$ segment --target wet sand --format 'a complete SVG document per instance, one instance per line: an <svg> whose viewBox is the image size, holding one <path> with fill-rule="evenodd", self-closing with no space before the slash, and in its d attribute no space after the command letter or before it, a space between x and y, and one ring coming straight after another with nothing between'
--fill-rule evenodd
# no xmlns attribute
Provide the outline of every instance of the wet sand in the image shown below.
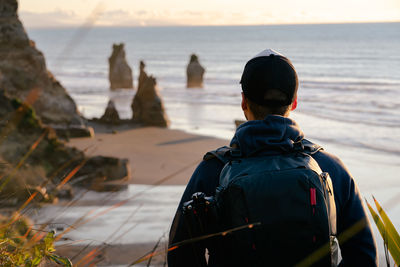
<svg viewBox="0 0 400 267"><path fill-rule="evenodd" d="M164 266L166 254L165 249L168 239L169 229L181 195L184 189L184 185L169 185L159 186L131 184L127 189L119 192L96 192L84 190L78 190L75 195L77 202L70 206L70 202L62 201L56 205L46 205L37 211L31 210L29 215L38 225L47 224L49 229L55 229L60 234L74 224L73 230L64 235L62 239L57 243L56 254L69 257L75 265L91 253L95 256L90 263L94 263L98 266L126 266L138 259L150 253L156 247L157 254L151 262L151 266ZM79 220L84 223L75 224ZM144 267L148 263L146 259Z"/></svg>
<svg viewBox="0 0 400 267"><path fill-rule="evenodd" d="M125 267L140 259L140 255L145 255L153 251L156 253L151 259L146 259L139 263L134 264L133 266L146 266L150 261L150 266L166 266L166 249L167 243L164 241L158 244L150 243L124 244L120 244L100 246L84 246L80 245L68 246L61 246L57 248L57 253L65 256L69 258L74 262L78 262L82 259L81 263L85 266L83 256L84 256L91 252L94 252L94 259L90 262L100 266L123 266ZM156 247L156 250L153 249Z"/></svg>

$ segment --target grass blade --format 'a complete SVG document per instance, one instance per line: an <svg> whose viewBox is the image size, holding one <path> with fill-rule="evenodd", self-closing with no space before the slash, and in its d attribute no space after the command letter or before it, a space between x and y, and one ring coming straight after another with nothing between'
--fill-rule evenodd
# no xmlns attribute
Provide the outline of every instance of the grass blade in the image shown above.
<svg viewBox="0 0 400 267"><path fill-rule="evenodd" d="M57 187L57 189L59 189L67 183L81 168L85 165L89 158L86 158L69 173Z"/></svg>
<svg viewBox="0 0 400 267"><path fill-rule="evenodd" d="M373 209L370 204L366 201L369 210L378 229L382 237L387 244L388 249L393 258L395 262L399 267L400 264L400 249L396 244L392 237L388 232L384 224L379 216Z"/></svg>
<svg viewBox="0 0 400 267"><path fill-rule="evenodd" d="M56 263L65 267L72 267L72 263L71 262L68 258L56 255L57 254L50 254L46 256L52 261Z"/></svg>
<svg viewBox="0 0 400 267"><path fill-rule="evenodd" d="M398 232L396 230L394 226L384 210L383 209L377 200L373 197L377 210L389 234L391 235L395 242L398 247L400 247L400 236Z"/></svg>
<svg viewBox="0 0 400 267"><path fill-rule="evenodd" d="M168 248L167 252L172 251L182 246L198 242L207 239L218 236L225 236L233 232L234 232L248 228L249 229L253 228L262 224L259 222L255 222L257 223L254 223L237 227L220 232L205 235L189 239L179 242L173 244ZM162 249L159 251L151 251L145 255L137 259L127 266L129 267L138 264L151 258L161 253L166 252L164 251L166 250Z"/></svg>

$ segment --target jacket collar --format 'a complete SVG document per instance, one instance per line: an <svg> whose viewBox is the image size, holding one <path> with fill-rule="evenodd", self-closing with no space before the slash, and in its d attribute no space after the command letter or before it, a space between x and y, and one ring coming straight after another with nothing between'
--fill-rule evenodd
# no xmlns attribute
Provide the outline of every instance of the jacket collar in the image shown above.
<svg viewBox="0 0 400 267"><path fill-rule="evenodd" d="M293 144L302 140L305 136L295 121L286 117L275 115L269 115L263 120L255 120L246 122L238 127L234 136L229 146L235 146L240 148L243 157L245 157L255 153L260 150L279 151L287 152L293 150Z"/></svg>

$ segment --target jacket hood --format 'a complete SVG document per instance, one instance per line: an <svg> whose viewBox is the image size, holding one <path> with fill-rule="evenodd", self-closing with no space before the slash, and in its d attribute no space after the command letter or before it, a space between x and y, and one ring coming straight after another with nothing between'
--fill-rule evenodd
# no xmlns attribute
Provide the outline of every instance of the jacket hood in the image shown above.
<svg viewBox="0 0 400 267"><path fill-rule="evenodd" d="M241 149L242 156L246 157L261 150L284 151L292 151L294 143L303 140L304 136L297 123L292 119L276 115L269 115L263 120L255 120L244 123L238 127L234 136L229 146L237 146Z"/></svg>

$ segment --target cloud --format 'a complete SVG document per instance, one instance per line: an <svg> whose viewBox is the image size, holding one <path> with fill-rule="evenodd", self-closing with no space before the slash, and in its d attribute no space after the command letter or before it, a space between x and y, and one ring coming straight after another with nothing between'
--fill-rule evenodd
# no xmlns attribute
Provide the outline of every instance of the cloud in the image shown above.
<svg viewBox="0 0 400 267"><path fill-rule="evenodd" d="M139 16L147 15L149 13L145 10L140 10L134 13Z"/></svg>
<svg viewBox="0 0 400 267"><path fill-rule="evenodd" d="M203 16L204 14L203 12L197 11L196 11L187 10L182 13L188 15L193 16L197 16L195 17Z"/></svg>
<svg viewBox="0 0 400 267"><path fill-rule="evenodd" d="M22 21L26 27L30 28L45 27L57 27L71 25L78 25L83 23L82 19L77 16L75 12L72 11L60 10L59 9L51 12L43 12L39 13L26 11L19 12L19 16Z"/></svg>
<svg viewBox="0 0 400 267"><path fill-rule="evenodd" d="M147 9L143 8L138 10L120 9L103 10L93 21L89 19L90 25L99 26L155 26L178 25L238 25L304 23L329 22L354 21L367 21L367 18L376 21L382 21L383 12L374 12L375 16L367 15L368 11L357 15L349 11L342 11L339 17L335 12L327 13L325 9L311 11L302 6L289 14L286 10L271 10L259 9L239 10L235 9L229 10L206 10L184 9L161 7L158 9ZM20 14L21 19L28 28L43 27L67 27L71 26L75 27L87 23L88 18L81 14L77 14L72 11L58 9L51 12L42 12L22 11ZM398 10L392 10L393 15L384 10L388 21L396 17Z"/></svg>
<svg viewBox="0 0 400 267"><path fill-rule="evenodd" d="M108 10L100 13L93 23L96 26L150 26L173 25L181 25L179 19L176 21L169 19L175 15L170 13L168 10L159 11L154 11L140 10L132 13L128 11L120 9L113 10ZM27 28L39 28L80 26L86 23L88 18L83 16L80 16L71 11L63 10L57 10L50 12L38 12L22 11L19 15L22 21Z"/></svg>
<svg viewBox="0 0 400 267"><path fill-rule="evenodd" d="M114 10L103 12L101 15L102 17L115 18L119 17L130 16L130 13L124 10L118 9L119 10Z"/></svg>
<svg viewBox="0 0 400 267"><path fill-rule="evenodd" d="M146 26L150 25L155 26L170 24L168 21L169 14L165 12L159 11L156 12L154 11L141 10L136 12L131 12L124 10L118 9L120 10L113 10L107 11L101 14L101 15L95 25L106 26Z"/></svg>

